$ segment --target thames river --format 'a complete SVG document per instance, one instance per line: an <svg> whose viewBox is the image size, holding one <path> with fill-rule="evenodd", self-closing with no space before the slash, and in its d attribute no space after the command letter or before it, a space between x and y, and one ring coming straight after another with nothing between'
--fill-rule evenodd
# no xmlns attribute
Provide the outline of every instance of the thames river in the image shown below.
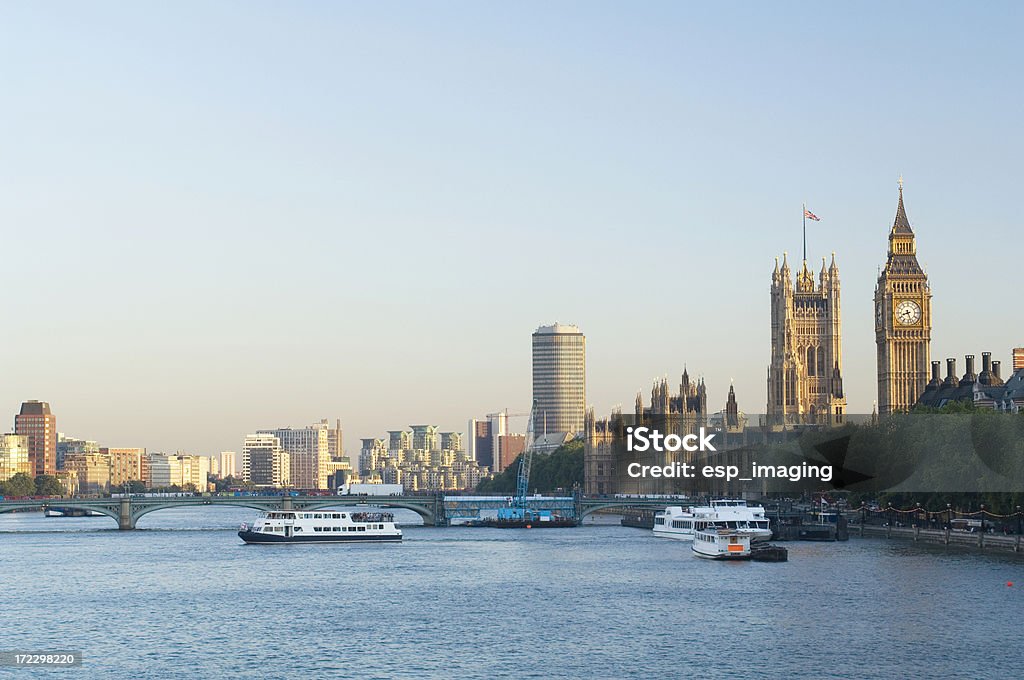
<svg viewBox="0 0 1024 680"><path fill-rule="evenodd" d="M234 533L237 523L253 519L255 512L230 508L163 510L143 517L137 531L119 532L109 518L43 518L40 513L0 514L2 650L77 650L84 653L83 668L35 672L90 677L165 678L169 677L522 678L837 677L1019 677L1022 672L1020 619L1024 609L1024 560L1012 555L978 556L894 541L854 539L847 543L788 543L789 563L717 563L693 558L688 544L654 537L647 531L617 526L617 518L607 517L573 530L519 530L406 527L403 544L244 546ZM0 668L0 675L25 678L33 672ZM418 516L399 510L400 519L418 524Z"/></svg>

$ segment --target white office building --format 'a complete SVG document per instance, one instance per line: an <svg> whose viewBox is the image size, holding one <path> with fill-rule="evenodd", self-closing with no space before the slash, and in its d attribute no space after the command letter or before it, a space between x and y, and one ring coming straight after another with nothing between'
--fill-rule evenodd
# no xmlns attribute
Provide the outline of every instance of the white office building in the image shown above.
<svg viewBox="0 0 1024 680"><path fill-rule="evenodd" d="M286 487L290 485L290 456L282 447L279 438L272 434L258 433L246 435L242 455L242 478L258 486L273 487Z"/></svg>
<svg viewBox="0 0 1024 680"><path fill-rule="evenodd" d="M330 462L329 429L325 421L306 428L285 428L269 430L259 430L257 434L269 434L277 437L283 450L289 455L290 465L290 485L299 489L328 489L328 476L330 472Z"/></svg>
<svg viewBox="0 0 1024 680"><path fill-rule="evenodd" d="M556 323L549 326L540 326L532 336L533 397L537 405L536 419L534 424L536 437L546 433L566 433L571 437L583 432L586 401L585 337L577 326Z"/></svg>

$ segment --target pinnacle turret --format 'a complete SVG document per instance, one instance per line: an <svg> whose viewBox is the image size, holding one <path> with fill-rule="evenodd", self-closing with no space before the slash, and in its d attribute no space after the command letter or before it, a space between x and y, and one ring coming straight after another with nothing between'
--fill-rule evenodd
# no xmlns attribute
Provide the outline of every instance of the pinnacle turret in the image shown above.
<svg viewBox="0 0 1024 680"><path fill-rule="evenodd" d="M899 180L899 194L898 205L896 215L892 229L892 233L897 234L913 235L913 231L910 224L905 211L903 197L903 181L901 176Z"/></svg>

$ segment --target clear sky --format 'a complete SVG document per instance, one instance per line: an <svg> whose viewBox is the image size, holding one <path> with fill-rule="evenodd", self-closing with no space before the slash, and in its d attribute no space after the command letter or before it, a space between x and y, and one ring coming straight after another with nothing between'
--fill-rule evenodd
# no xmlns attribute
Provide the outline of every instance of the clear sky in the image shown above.
<svg viewBox="0 0 1024 680"><path fill-rule="evenodd" d="M896 208L898 175L933 293L933 359L991 350L1008 367L1011 347L1024 344L1019 312L1022 245L1019 198L1024 140L1020 3L737 3L205 2L10 2L0 5L0 211L5 308L0 413L31 397L52 402L61 432L111 445L207 453L237 448L250 430L342 418L350 454L358 440L417 422L464 430L467 418L503 408L526 410L530 400L530 333L542 323L577 323L588 337L588 401L604 414L665 374L675 386L684 367L708 380L711 407L722 408L732 378L743 411L762 412L769 350L769 287L774 255L799 253L801 202L822 218L808 232L809 261L836 252L842 280L845 373L850 412L869 412L876 395L872 295Z"/></svg>

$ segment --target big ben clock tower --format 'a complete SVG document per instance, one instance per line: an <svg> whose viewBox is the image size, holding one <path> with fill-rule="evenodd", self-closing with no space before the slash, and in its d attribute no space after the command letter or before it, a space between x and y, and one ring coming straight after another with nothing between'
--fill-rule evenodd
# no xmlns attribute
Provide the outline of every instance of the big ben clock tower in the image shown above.
<svg viewBox="0 0 1024 680"><path fill-rule="evenodd" d="M879 415L910 410L924 389L928 379L928 369L930 362L931 294L927 276L920 266L916 254L916 239L905 212L903 200L903 180L899 179L899 200L895 220L889 235L888 260L878 279L875 294L875 325L877 352L878 410Z"/></svg>

